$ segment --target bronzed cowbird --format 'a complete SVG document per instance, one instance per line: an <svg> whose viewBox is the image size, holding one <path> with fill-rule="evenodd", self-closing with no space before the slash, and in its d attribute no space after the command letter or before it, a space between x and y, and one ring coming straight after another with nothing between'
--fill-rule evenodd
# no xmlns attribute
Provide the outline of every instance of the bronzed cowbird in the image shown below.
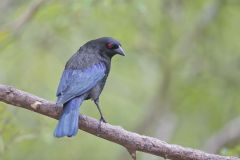
<svg viewBox="0 0 240 160"><path fill-rule="evenodd" d="M79 112L80 106L84 100L90 99L94 101L101 116L100 121L106 122L102 114L99 104L99 97L102 91L109 73L111 65L111 60L114 55L118 54L124 56L124 52L122 48L120 43L116 40L110 37L104 37L89 41L82 46L68 61L65 66L57 91L57 105L63 107L63 110L61 114L56 128L54 134L55 137L62 137L66 136L71 137L76 135L78 131L78 122Z"/></svg>

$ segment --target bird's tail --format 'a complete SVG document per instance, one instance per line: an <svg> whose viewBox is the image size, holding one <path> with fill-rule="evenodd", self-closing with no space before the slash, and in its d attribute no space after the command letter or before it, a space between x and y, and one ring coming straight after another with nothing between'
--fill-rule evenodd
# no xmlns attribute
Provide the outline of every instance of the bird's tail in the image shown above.
<svg viewBox="0 0 240 160"><path fill-rule="evenodd" d="M83 97L77 97L75 98L74 98L65 104L64 105L63 111L59 119L59 121L57 127L56 127L54 132L54 136L58 138L66 136L71 137L76 135L78 131L78 121L80 105L81 105L84 99Z"/></svg>

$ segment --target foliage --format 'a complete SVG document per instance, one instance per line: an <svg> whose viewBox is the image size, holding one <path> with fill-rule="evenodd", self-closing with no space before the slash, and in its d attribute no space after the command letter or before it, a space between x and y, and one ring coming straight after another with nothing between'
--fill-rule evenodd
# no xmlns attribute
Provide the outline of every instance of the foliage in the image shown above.
<svg viewBox="0 0 240 160"><path fill-rule="evenodd" d="M169 108L167 112L171 112L177 119L174 129L167 141L191 147L201 148L209 137L216 132L232 119L240 115L240 83L240 62L239 27L240 2L236 0L189 1L183 0L154 0L150 1L138 0L105 0L101 1L93 0L49 1L42 4L37 12L19 29L14 28L14 24L28 9L32 1L26 0L4 0L0 7L0 83L12 85L50 100L55 100L55 93L62 70L66 61L82 44L88 40L103 36L112 36L121 41L127 57L114 57L110 76L101 98L102 110L110 123L122 126L127 129L134 131L145 118L147 113L155 112L157 119L161 120L161 115L166 111L160 102L165 101ZM85 133L81 132L74 138L54 139L52 133L57 121L23 110L19 110L0 104L0 159L22 159L26 160L37 159L117 159L122 151L127 154L121 147ZM92 102L85 102L81 108L81 113L98 118L98 112ZM160 138L164 135L158 133L158 124L148 131L140 131ZM227 148L227 153L223 151L220 153L235 155L240 154L238 145L233 148ZM153 157L140 155L142 159L155 159ZM151 106L156 100L158 110ZM169 85L165 90L161 90L165 85ZM167 83L163 80L168 76ZM166 123L166 127L171 124Z"/></svg>

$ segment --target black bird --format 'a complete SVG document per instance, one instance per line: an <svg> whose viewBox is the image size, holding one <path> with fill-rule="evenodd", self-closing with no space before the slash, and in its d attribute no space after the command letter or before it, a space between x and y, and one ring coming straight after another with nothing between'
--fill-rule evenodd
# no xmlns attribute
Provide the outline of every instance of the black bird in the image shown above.
<svg viewBox="0 0 240 160"><path fill-rule="evenodd" d="M99 97L103 89L110 70L112 57L117 54L124 56L124 52L122 48L120 43L116 40L110 37L104 37L89 41L85 44L70 58L66 64L58 87L57 94L57 106L63 106L63 111L60 116L59 121L54 133L54 137L61 137L66 136L71 137L76 135L78 131L78 122L79 112L80 106L84 100L88 100L89 99L93 100L97 107L101 117L100 121L106 122L102 114L99 104Z"/></svg>

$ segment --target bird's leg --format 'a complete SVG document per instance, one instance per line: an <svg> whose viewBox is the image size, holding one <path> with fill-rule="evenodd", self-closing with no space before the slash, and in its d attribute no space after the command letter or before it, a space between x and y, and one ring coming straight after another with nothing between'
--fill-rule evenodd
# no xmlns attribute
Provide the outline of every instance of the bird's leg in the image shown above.
<svg viewBox="0 0 240 160"><path fill-rule="evenodd" d="M95 99L97 100L94 100L94 104L95 103L97 107L101 117L100 120L98 127L97 134L98 136L101 132L101 124L102 122L106 123L106 121L103 116L99 105L99 99Z"/></svg>
<svg viewBox="0 0 240 160"><path fill-rule="evenodd" d="M95 99L97 100L94 100L94 102L96 105L101 117L100 118L100 122L102 122L107 123L105 119L104 118L99 105L99 99Z"/></svg>

